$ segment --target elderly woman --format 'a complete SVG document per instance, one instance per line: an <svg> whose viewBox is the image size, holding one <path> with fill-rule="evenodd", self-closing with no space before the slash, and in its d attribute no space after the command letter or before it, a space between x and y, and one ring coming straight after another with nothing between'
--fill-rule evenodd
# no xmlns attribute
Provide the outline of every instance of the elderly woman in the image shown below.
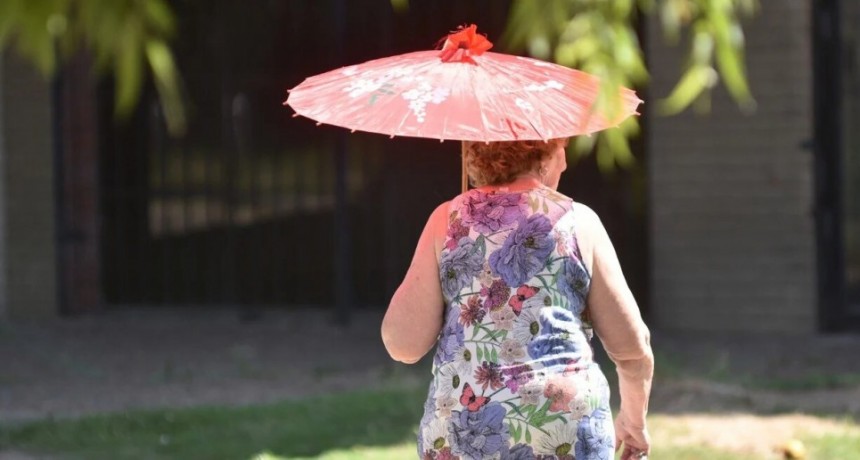
<svg viewBox="0 0 860 460"><path fill-rule="evenodd" d="M645 419L654 368L648 330L624 278L612 244L596 213L556 191L561 174L566 168L565 139L486 143L464 143L465 164L474 188L439 206L431 215L420 238L410 268L391 301L382 324L382 339L392 359L414 364L436 344L431 382L418 435L418 457L426 459L611 459L623 445L622 460L645 458L651 447ZM613 425L609 402L610 392L606 379L594 359L590 341L595 331L618 370L621 403Z"/></svg>

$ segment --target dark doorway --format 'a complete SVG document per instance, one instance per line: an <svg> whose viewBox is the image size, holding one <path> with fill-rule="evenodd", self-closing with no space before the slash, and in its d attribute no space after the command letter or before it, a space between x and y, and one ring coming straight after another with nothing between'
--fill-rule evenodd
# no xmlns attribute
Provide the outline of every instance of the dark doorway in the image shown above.
<svg viewBox="0 0 860 460"><path fill-rule="evenodd" d="M831 331L860 328L860 132L856 128L860 120L860 34L855 26L860 20L860 6L857 2L840 0L814 2L813 35L815 71L815 132L816 212L820 314L822 329Z"/></svg>
<svg viewBox="0 0 860 460"><path fill-rule="evenodd" d="M860 22L860 4L855 1L843 1L840 11L842 48L841 78L842 119L843 136L840 148L841 156L839 167L841 171L842 193L842 238L844 257L844 272L842 276L845 284L846 302L845 310L847 315L857 321L860 317L860 132L857 128L860 123L860 30L856 27Z"/></svg>

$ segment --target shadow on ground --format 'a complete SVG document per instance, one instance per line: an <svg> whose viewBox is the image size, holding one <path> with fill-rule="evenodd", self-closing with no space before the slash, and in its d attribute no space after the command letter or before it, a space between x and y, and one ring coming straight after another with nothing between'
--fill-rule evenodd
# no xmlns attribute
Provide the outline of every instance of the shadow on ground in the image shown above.
<svg viewBox="0 0 860 460"><path fill-rule="evenodd" d="M193 446L196 458L250 458L265 450L287 458L319 455L326 451L365 445L387 446L413 439L429 372L429 358L412 367L390 362L378 338L382 311L358 311L348 327L333 326L328 312L319 310L265 311L259 321L241 322L234 310L118 310L78 319L0 323L0 424L8 427L37 420L31 435L48 439L28 439L26 430L15 431L16 440L5 439L6 446L52 445L51 451L65 451L63 443L92 438L93 455L113 449L149 449L171 459ZM835 417L860 416L860 336L769 336L677 333L657 330L652 338L658 363L651 406L652 414L678 416L708 432L726 424L727 416L736 424L750 414L828 414ZM754 436L755 429L778 432L780 426L809 425L809 420L782 417L744 430ZM359 397L336 396L323 406L314 404L316 396L380 389L388 390ZM610 364L598 346L598 355L610 380L615 380ZM28 459L30 454L3 452L0 446L0 458ZM114 414L89 417L81 424L65 420L91 414ZM792 436L787 427L779 436ZM149 413L138 409L167 409ZM136 458L132 451L121 458Z"/></svg>
<svg viewBox="0 0 860 460"><path fill-rule="evenodd" d="M259 321L240 322L236 310L200 310L128 309L74 319L27 322L0 323L0 407L0 423L147 408L216 405L235 406L292 399L347 390L377 387L381 384L427 384L427 359L417 366L405 366L389 360L379 338L381 310L358 310L348 327L334 326L327 311L310 309L265 311ZM767 413L800 410L815 412L860 414L860 335L806 336L699 334L655 331L653 341L657 363L652 410L673 413L696 411L732 411L741 409ZM614 373L598 346L598 357L611 380Z"/></svg>

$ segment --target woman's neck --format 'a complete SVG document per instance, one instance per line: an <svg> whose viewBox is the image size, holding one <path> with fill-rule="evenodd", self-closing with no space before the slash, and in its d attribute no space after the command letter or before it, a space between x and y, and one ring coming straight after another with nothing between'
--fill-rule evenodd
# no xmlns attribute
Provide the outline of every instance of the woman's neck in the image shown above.
<svg viewBox="0 0 860 460"><path fill-rule="evenodd" d="M487 185L476 188L483 192L513 192L533 189L546 186L540 181L540 179L532 174L520 175L512 181L504 184Z"/></svg>

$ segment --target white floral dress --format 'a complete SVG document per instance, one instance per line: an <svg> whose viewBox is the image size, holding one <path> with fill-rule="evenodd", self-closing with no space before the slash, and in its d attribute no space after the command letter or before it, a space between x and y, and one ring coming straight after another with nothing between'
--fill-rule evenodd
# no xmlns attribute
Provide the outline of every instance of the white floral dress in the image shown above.
<svg viewBox="0 0 860 460"><path fill-rule="evenodd" d="M590 342L592 335L585 302L591 279L582 261L576 239L572 200L546 187L526 191L486 193L472 189L451 201L446 244L439 261L441 286L446 303L445 320L434 359L433 376L418 433L418 454L422 459L557 459L600 460L613 458L614 434L607 381L594 360Z"/></svg>

